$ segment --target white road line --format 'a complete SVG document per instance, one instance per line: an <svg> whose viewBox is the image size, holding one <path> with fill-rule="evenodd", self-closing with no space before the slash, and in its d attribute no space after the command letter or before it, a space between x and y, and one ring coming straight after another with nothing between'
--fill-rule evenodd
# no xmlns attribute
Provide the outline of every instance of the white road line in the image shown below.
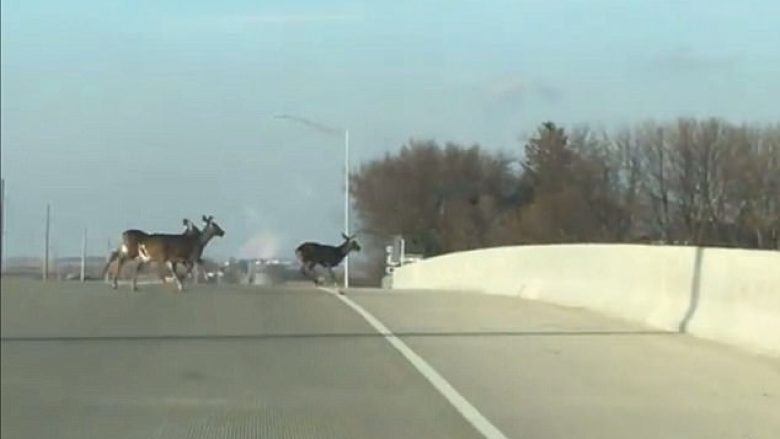
<svg viewBox="0 0 780 439"><path fill-rule="evenodd" d="M324 291L332 294L360 315L413 365L455 408L470 424L486 438L495 439L504 439L508 438L467 400L429 364L394 334L380 321L357 303L333 289L320 287Z"/></svg>

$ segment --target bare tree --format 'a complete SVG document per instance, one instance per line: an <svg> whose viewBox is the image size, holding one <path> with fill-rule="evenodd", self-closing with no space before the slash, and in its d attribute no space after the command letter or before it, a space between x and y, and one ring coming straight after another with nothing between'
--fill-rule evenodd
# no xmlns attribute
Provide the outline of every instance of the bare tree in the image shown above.
<svg viewBox="0 0 780 439"><path fill-rule="evenodd" d="M655 235L665 242L671 242L673 230L669 183L670 165L668 147L666 140L666 132L664 128L653 123L647 123L637 128L637 140L641 156L640 162L643 169L647 171L641 187L655 224Z"/></svg>
<svg viewBox="0 0 780 439"><path fill-rule="evenodd" d="M428 255L494 245L573 242L633 242L638 241L769 248L780 249L780 126L734 125L722 120L682 118L669 123L648 122L620 130L611 136L582 125L568 131L552 122L543 123L524 147L519 170L508 156L487 152L476 146L411 141L396 154L366 163L355 176L353 194L363 225L379 242L397 233L406 236L410 250Z"/></svg>
<svg viewBox="0 0 780 439"><path fill-rule="evenodd" d="M734 213L735 221L750 237L752 242L741 241L739 245L753 245L759 248L770 248L779 249L778 234L780 227L780 126L775 125L761 129L743 127L734 130L731 141L734 146L732 156L727 160L724 171L731 179L726 191L731 209Z"/></svg>
<svg viewBox="0 0 780 439"><path fill-rule="evenodd" d="M455 144L448 144L443 147L434 142L411 141L396 155L389 155L364 165L354 177L352 193L364 229L370 230L381 240L396 234L404 235L411 251L432 255L452 251L479 247L491 244L492 232L503 210L512 203L517 180L511 171L509 159L500 154L487 153L477 146L465 147Z"/></svg>

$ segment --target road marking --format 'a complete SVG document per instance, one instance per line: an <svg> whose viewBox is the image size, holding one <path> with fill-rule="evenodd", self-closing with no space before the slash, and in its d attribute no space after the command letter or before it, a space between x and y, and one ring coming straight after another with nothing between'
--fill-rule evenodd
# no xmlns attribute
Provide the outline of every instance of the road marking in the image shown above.
<svg viewBox="0 0 780 439"><path fill-rule="evenodd" d="M442 376L428 363L416 353L374 316L358 304L336 290L320 287L319 289L333 295L359 314L415 367L450 403L470 424L486 438L495 439L505 439L508 438L467 400Z"/></svg>

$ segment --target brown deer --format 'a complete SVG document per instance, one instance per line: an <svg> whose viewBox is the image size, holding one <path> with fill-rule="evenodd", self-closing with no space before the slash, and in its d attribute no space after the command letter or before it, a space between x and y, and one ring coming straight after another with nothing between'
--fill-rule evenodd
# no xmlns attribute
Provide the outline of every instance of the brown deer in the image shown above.
<svg viewBox="0 0 780 439"><path fill-rule="evenodd" d="M224 236L224 230L213 220L213 216L203 215L202 219L206 225L201 233L195 234L193 229L179 235L154 234L141 241L138 248L139 260L132 281L132 287L135 291L137 273L146 262L151 261L166 265L172 273L176 282L179 291L183 290L182 280L175 268L175 262L181 262L186 266L188 275L195 265L202 266L202 254L205 247L214 236Z"/></svg>
<svg viewBox="0 0 780 439"><path fill-rule="evenodd" d="M193 236L197 236L201 234L201 230L189 219L186 218L182 220L185 227L183 234ZM187 271L187 275L189 275L192 269L192 265L187 261L180 261L184 264ZM178 273L177 268L177 264L179 261L173 261L173 271ZM163 275L163 281L165 284L165 279Z"/></svg>
<svg viewBox="0 0 780 439"><path fill-rule="evenodd" d="M333 246L310 242L306 242L298 246L295 252L297 258L301 264L301 271L303 275L313 280L316 286L319 282L313 270L318 264L327 269L332 281L336 281L335 275L332 269L340 264L343 259L352 251L360 251L361 248L354 236L348 236L342 233L345 242L338 246Z"/></svg>
<svg viewBox="0 0 780 439"><path fill-rule="evenodd" d="M125 231L122 236L122 245L111 257L117 261L117 265L112 285L115 290L118 286L118 276L124 263L129 260L136 260L137 264L133 274L131 286L132 290L137 290L137 274L147 262L155 262L161 265L166 265L173 275L179 291L183 290L182 280L176 270L176 263L182 263L191 271L194 264L200 264L203 250L210 240L215 236L224 236L224 231L212 218L204 215L203 220L207 225L201 233L190 221L186 220L187 230L180 234L148 234L142 231L133 229ZM111 263L111 258L107 265Z"/></svg>
<svg viewBox="0 0 780 439"><path fill-rule="evenodd" d="M123 243L118 250L112 251L102 271L101 278L105 279L107 273L112 263L120 259L136 259L138 256L138 243L141 238L149 236L146 232L136 229L131 229L123 232L122 239ZM199 234L200 230L193 224L191 220L184 218L183 223L185 230L182 234ZM118 264L115 274L115 282L121 270L121 266L124 264L124 260L121 264ZM158 269L159 276L162 282L166 284L166 278L162 271ZM113 287L116 288L116 282Z"/></svg>
<svg viewBox="0 0 780 439"><path fill-rule="evenodd" d="M187 275L190 275L195 265L201 268L203 264L202 255L204 249L209 240L213 237L207 239L203 244L197 248L191 259L183 262L187 270ZM184 225L188 228L184 233L195 234L201 234L200 230L191 222L185 219ZM202 215L202 220L206 226L204 230L208 229L213 222L213 216ZM214 223L218 229L218 233L213 236L215 236L223 236L225 232Z"/></svg>

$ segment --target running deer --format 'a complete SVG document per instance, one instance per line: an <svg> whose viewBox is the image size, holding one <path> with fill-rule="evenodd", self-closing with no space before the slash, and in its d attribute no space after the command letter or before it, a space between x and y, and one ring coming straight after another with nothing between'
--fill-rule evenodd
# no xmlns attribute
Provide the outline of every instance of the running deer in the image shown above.
<svg viewBox="0 0 780 439"><path fill-rule="evenodd" d="M345 242L338 246L333 246L310 242L306 242L298 246L295 252L297 258L301 264L301 271L303 275L313 280L317 286L319 282L314 272L314 268L319 265L327 269L332 281L336 281L335 275L332 269L340 264L343 259L352 251L360 251L361 248L354 236L348 236L342 233Z"/></svg>
<svg viewBox="0 0 780 439"><path fill-rule="evenodd" d="M197 236L201 234L201 230L196 226L194 222L193 222L187 218L183 218L183 225L185 226L185 230L182 234L193 236ZM188 276L192 269L192 265L188 261L184 261L183 263L187 269ZM174 271L177 272L176 267L177 261L173 261Z"/></svg>
<svg viewBox="0 0 780 439"><path fill-rule="evenodd" d="M150 236L146 232L136 229L130 229L122 233L122 240L123 244L119 249L111 252L107 261L102 271L101 278L105 278L111 264L123 257L122 259L134 259L138 258L138 244L141 239ZM200 234L200 230L193 224L191 220L184 218L182 222L185 227L183 235L191 235ZM118 264L115 274L114 282L120 274L122 264ZM166 279L162 271L158 269L159 277L164 284ZM113 287L116 288L116 283Z"/></svg>
<svg viewBox="0 0 780 439"><path fill-rule="evenodd" d="M122 236L122 245L119 250L113 253L106 266L106 267L114 260L118 261L112 285L115 290L118 286L118 276L124 263L129 260L137 261L131 284L132 290L137 290L137 274L145 264L152 261L161 265L165 264L173 275L179 291L183 289L182 281L176 270L176 263L183 263L187 268L189 273L195 264L200 264L203 250L210 240L216 236L224 236L224 232L212 218L204 215L203 220L206 225L202 232L190 222L185 220L186 230L180 234L148 234L142 231L133 229L125 231Z"/></svg>
<svg viewBox="0 0 780 439"><path fill-rule="evenodd" d="M197 265L199 268L199 273L203 265L202 254L209 240L215 236L224 236L224 231L217 225L213 221L213 216L202 215L202 220L206 226L203 230L207 230L211 227L215 226L217 230L214 234L205 239L204 243L196 248L190 260L185 261L183 262L187 270L187 275L190 275L193 269ZM201 234L200 230L192 223L185 219L184 225L188 228L185 233L196 234Z"/></svg>

